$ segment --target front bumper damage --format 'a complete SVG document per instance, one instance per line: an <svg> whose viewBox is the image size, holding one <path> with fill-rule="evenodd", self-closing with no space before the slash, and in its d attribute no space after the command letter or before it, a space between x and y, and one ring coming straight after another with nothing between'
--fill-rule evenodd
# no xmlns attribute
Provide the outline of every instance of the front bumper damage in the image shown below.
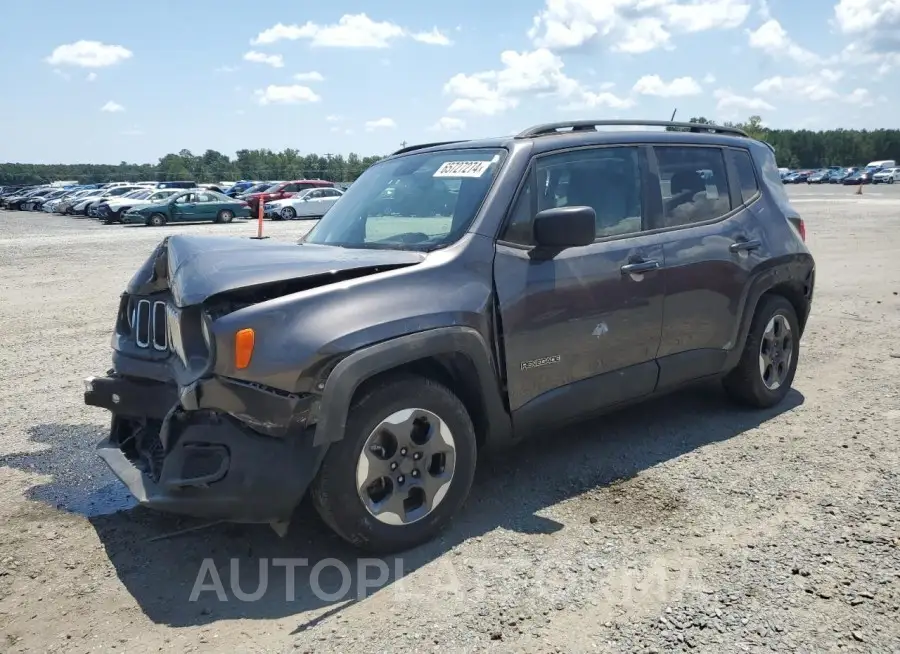
<svg viewBox="0 0 900 654"><path fill-rule="evenodd" d="M180 389L175 383L126 376L112 370L105 376L85 379L85 404L109 410L113 415L108 437L98 444L96 451L141 505L172 513L240 523L286 523L317 472L328 446L314 446L314 430L304 424L314 396L297 396L213 376Z"/></svg>

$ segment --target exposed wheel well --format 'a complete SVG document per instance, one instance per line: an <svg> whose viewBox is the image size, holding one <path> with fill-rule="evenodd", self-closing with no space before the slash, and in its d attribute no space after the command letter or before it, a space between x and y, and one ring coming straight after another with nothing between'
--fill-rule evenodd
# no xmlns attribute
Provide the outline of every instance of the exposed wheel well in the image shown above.
<svg viewBox="0 0 900 654"><path fill-rule="evenodd" d="M801 333L802 334L805 328L808 315L808 309L811 298L812 287L811 286L811 279L806 282L796 281L788 281L777 284L767 291L764 295L780 295L789 301L792 305L796 313Z"/></svg>
<svg viewBox="0 0 900 654"><path fill-rule="evenodd" d="M459 353L449 353L416 360L376 374L362 382L356 389L351 400L351 405L373 385L383 383L386 379L399 375L410 374L429 378L444 385L456 395L464 405L470 416L475 430L477 444L480 449L485 444L488 431L488 418L482 394L481 382L477 374L475 366L467 356Z"/></svg>

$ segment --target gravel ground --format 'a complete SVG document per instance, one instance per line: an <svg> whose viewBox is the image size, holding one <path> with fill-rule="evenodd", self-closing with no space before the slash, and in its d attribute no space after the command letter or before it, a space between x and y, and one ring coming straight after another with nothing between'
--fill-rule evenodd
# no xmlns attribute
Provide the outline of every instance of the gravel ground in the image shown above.
<svg viewBox="0 0 900 654"><path fill-rule="evenodd" d="M765 412L742 411L726 403L717 386L697 388L595 421L481 465L469 504L442 540L381 563L364 560L329 533L304 506L285 540L266 527L203 524L138 509L91 451L108 424L108 413L82 405L82 377L108 369L110 332L118 295L132 273L163 234L171 232L253 234L254 223L160 228L101 226L90 221L0 211L0 652L160 651L323 652L662 652L683 651L900 652L900 347L896 335L900 329L900 187L866 188L861 198L845 187L790 187L807 220L809 244L817 259L817 290L794 389L782 406ZM265 223L272 238L296 239L310 223ZM293 559L294 584L275 559ZM191 601L198 577L210 585ZM219 578L224 597L210 589Z"/></svg>

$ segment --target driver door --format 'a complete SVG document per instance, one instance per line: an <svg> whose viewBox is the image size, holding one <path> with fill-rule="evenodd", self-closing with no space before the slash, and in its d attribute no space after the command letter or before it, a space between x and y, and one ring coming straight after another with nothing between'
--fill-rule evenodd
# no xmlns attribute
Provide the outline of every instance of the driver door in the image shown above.
<svg viewBox="0 0 900 654"><path fill-rule="evenodd" d="M176 197L172 206L172 219L179 221L191 221L196 220L196 193L186 193Z"/></svg>
<svg viewBox="0 0 900 654"><path fill-rule="evenodd" d="M659 372L655 360L661 337L664 299L663 250L659 235L646 232L650 228L646 156L642 148L615 146L549 153L536 158L531 168L530 183L520 192L510 220L496 246L494 280L502 329L509 402L516 430L530 432L586 417L602 408L653 393ZM596 239L593 244L544 253L534 244L532 226L534 215L545 208L589 205L597 214Z"/></svg>

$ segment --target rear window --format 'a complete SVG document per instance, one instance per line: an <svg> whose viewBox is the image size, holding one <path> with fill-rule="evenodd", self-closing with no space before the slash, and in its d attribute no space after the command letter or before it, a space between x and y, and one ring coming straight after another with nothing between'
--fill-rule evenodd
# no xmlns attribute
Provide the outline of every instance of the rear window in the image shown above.
<svg viewBox="0 0 900 654"><path fill-rule="evenodd" d="M731 150L731 155L737 174L741 192L742 200L745 204L749 203L757 197L759 193L759 189L753 163L749 152L742 150ZM820 171L821 174L825 174L829 171Z"/></svg>
<svg viewBox="0 0 900 654"><path fill-rule="evenodd" d="M677 146L654 146L657 158L664 209L664 227L673 227L715 220L728 214L732 208L723 150L717 147Z"/></svg>

